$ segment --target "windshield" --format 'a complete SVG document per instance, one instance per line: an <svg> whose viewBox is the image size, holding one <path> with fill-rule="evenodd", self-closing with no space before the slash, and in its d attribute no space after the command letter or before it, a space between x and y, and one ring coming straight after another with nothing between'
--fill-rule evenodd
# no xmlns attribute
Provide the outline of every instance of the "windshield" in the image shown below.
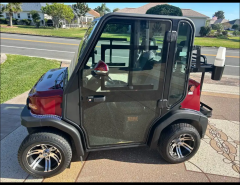
<svg viewBox="0 0 240 185"><path fill-rule="evenodd" d="M70 64L69 69L68 67L69 73L68 78L70 78L78 62L78 61L82 54L88 42L91 37L94 30L96 26L99 21L99 19L93 21L92 22L86 32L79 45L78 50L79 51L76 51L73 59Z"/></svg>

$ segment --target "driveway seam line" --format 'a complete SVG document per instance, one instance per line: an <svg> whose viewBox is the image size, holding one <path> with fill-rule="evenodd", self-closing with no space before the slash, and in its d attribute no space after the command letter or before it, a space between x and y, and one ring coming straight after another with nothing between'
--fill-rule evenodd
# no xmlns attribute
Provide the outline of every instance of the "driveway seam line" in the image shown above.
<svg viewBox="0 0 240 185"><path fill-rule="evenodd" d="M24 183L30 175L28 174L24 181L22 182Z"/></svg>
<svg viewBox="0 0 240 185"><path fill-rule="evenodd" d="M202 172L199 173L203 173L205 175L209 182L211 182L211 181L204 171L199 167L193 163L189 161L186 162L188 162L195 166L196 167ZM187 171L191 171L192 170L187 170L185 164L184 164L186 172Z"/></svg>
<svg viewBox="0 0 240 185"><path fill-rule="evenodd" d="M86 158L81 169L80 170L78 175L76 179L75 178L75 183L77 181L81 173L83 168L84 168L85 164L86 163L88 158L90 154L91 153L88 153Z"/></svg>
<svg viewBox="0 0 240 185"><path fill-rule="evenodd" d="M18 129L21 125L19 126L8 134L3 138L0 140L1 141L4 139L13 132Z"/></svg>

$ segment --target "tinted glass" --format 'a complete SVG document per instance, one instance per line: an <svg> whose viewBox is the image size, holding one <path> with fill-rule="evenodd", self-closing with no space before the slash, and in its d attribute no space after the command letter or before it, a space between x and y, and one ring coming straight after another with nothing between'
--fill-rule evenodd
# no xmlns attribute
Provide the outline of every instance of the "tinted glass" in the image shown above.
<svg viewBox="0 0 240 185"><path fill-rule="evenodd" d="M153 85L153 88L146 88L146 90L157 90L159 85L160 78L162 79L164 78L165 62L167 61L162 60L162 56L163 52L162 53L164 39L165 37L165 33L170 30L170 22L160 21L141 21L136 24L140 29L141 31L137 33L138 35L138 43L139 49L137 50L136 57L134 61L134 67L132 81L132 85Z"/></svg>
<svg viewBox="0 0 240 185"><path fill-rule="evenodd" d="M69 79L71 77L72 73L74 70L79 60L79 59L81 56L89 40L90 39L93 32L98 22L99 21L93 21L90 25L81 41L79 45L78 50L75 54L75 55L68 69L69 70L68 75Z"/></svg>
<svg viewBox="0 0 240 185"><path fill-rule="evenodd" d="M177 43L175 54L175 58L173 68L172 78L171 80L170 89L169 104L172 105L177 102L183 97L185 89L186 77L186 71L185 71L188 59L188 58L187 54L189 50L189 46L191 35L191 28L189 24L185 22L181 22L179 26L178 34Z"/></svg>

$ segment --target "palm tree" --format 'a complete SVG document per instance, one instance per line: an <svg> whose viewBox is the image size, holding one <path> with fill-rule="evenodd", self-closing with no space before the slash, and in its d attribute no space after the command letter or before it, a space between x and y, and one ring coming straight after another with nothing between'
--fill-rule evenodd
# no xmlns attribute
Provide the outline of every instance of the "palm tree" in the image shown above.
<svg viewBox="0 0 240 185"><path fill-rule="evenodd" d="M106 5L106 3L102 3L102 5L97 7L98 8L93 9L96 11L101 15L99 16L102 16L106 14L107 13L111 12L111 11Z"/></svg>
<svg viewBox="0 0 240 185"><path fill-rule="evenodd" d="M4 17L2 14L4 9L4 5L0 3L0 17Z"/></svg>
<svg viewBox="0 0 240 185"><path fill-rule="evenodd" d="M116 8L112 10L114 11L112 12L115 12L121 9L117 8Z"/></svg>
<svg viewBox="0 0 240 185"><path fill-rule="evenodd" d="M21 12L22 11L21 4L23 3L8 3L3 11L9 13L10 21L9 20L9 25L12 26L12 19L13 13Z"/></svg>

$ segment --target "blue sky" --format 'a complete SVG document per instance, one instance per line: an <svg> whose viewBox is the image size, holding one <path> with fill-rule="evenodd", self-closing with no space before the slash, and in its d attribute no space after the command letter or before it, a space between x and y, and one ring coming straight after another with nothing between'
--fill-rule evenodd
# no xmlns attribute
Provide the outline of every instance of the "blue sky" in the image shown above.
<svg viewBox="0 0 240 185"><path fill-rule="evenodd" d="M211 18L213 14L217 11L221 10L224 11L225 15L225 18L230 20L239 19L240 12L239 11L240 7L240 3L167 3L169 4L184 9L191 9L203 14ZM127 7L130 8L136 8L144 5L148 3L129 3L123 2L125 3L121 3L117 2L119 3L106 3L107 7L111 9L112 11L115 7L116 8L122 9ZM103 3L87 3L92 10ZM69 5L75 3L63 3ZM5 4L7 3L2 3Z"/></svg>
<svg viewBox="0 0 240 185"><path fill-rule="evenodd" d="M240 4L238 3L167 3L169 4L184 9L191 9L210 17L211 18L214 13L219 10L221 10L225 12L225 18L230 20L239 19L239 10ZM111 9L112 10L115 8L120 8L120 9L128 7L129 8L136 8L144 5L148 3L129 3L123 2L125 3L121 3L117 2L119 3L106 3L107 7ZM93 9L102 4L103 3L87 3L90 8ZM66 4L74 4L72 3L63 3Z"/></svg>

